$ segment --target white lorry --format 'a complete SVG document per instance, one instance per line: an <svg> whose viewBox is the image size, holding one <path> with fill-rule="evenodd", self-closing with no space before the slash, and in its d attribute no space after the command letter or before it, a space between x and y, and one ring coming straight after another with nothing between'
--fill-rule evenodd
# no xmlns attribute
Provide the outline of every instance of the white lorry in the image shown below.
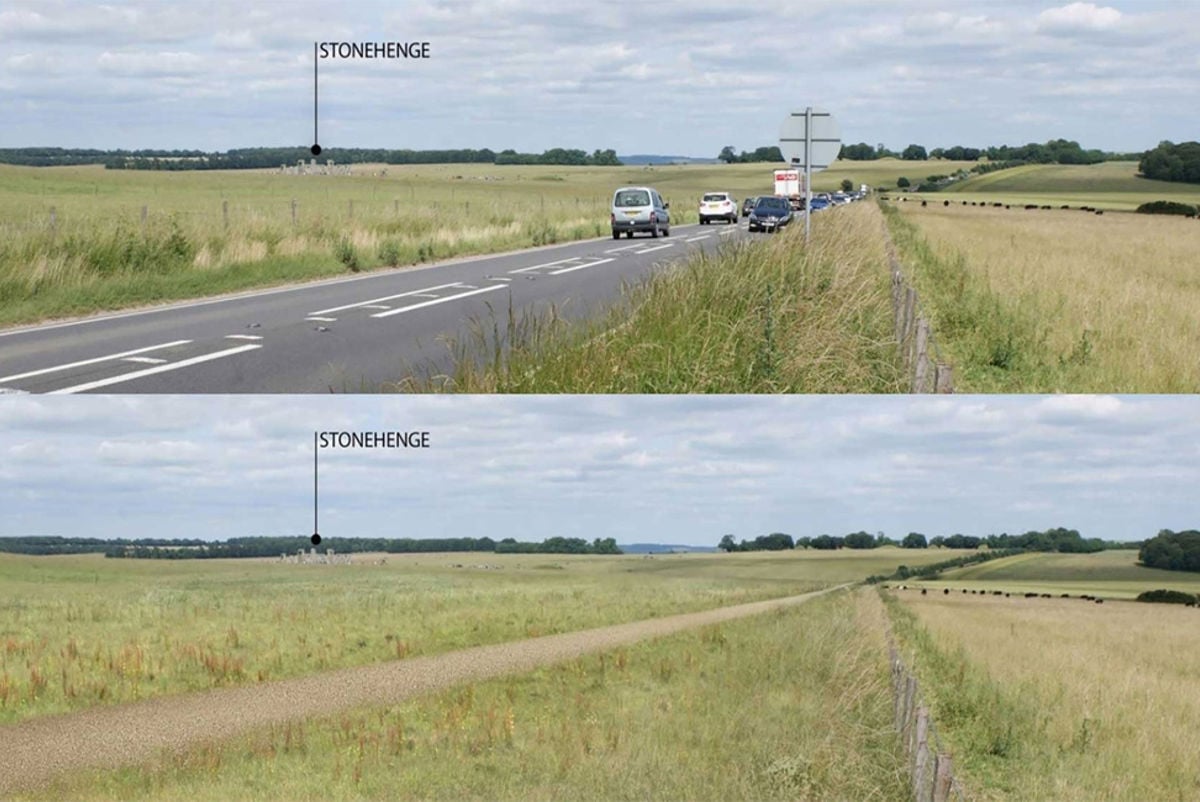
<svg viewBox="0 0 1200 802"><path fill-rule="evenodd" d="M795 211L803 206L803 172L796 169L776 169L774 173L774 195L788 198L790 204Z"/></svg>

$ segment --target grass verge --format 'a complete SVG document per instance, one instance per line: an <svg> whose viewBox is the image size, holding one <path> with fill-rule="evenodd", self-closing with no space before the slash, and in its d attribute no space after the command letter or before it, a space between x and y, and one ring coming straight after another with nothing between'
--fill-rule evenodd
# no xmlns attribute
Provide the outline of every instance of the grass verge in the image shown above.
<svg viewBox="0 0 1200 802"><path fill-rule="evenodd" d="M886 653L881 634L882 609L874 594L860 592L816 600L800 607L694 631L382 709L370 709L271 730L163 759L144 768L91 774L32 798L115 799L567 799L720 799L905 800L904 766L893 729Z"/></svg>
<svg viewBox="0 0 1200 802"><path fill-rule="evenodd" d="M879 210L869 204L855 204L814 218L811 244L805 248L799 224L766 240L724 245L716 254L694 255L677 269L658 274L625 291L624 300L605 315L581 324L567 323L552 312L539 318L480 321L467 341L454 344L456 367L453 375L422 378L401 383L402 389L443 390L462 392L637 393L900 392L903 388L893 335L889 277L880 234Z"/></svg>

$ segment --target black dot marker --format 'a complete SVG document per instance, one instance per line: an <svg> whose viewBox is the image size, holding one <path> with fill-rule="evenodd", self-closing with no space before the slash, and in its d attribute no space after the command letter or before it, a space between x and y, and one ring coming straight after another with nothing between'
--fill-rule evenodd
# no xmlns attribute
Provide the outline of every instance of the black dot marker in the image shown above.
<svg viewBox="0 0 1200 802"><path fill-rule="evenodd" d="M322 539L318 533L314 533L311 537L311 541L314 546L320 544Z"/></svg>
<svg viewBox="0 0 1200 802"><path fill-rule="evenodd" d="M322 150L321 146L318 144L313 144L310 150L313 156L317 156L321 154Z"/></svg>

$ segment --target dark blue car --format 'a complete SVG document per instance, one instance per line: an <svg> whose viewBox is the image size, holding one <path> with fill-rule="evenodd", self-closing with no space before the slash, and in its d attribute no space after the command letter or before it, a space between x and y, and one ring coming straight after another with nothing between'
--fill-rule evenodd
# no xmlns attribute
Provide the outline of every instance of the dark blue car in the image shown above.
<svg viewBox="0 0 1200 802"><path fill-rule="evenodd" d="M759 198L749 216L749 231L760 231L775 230L789 224L793 218L791 207L787 198L774 196L765 196Z"/></svg>

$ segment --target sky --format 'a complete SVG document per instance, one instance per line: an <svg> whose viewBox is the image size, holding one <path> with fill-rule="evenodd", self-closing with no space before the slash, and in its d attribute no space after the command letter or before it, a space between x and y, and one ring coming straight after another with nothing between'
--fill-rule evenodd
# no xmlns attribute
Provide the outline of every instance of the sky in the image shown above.
<svg viewBox="0 0 1200 802"><path fill-rule="evenodd" d="M0 402L0 534L221 539L234 536L312 534L313 431L429 430L429 450L324 450L319 453L322 536L546 538L556 536L713 546L727 533L741 539L781 531L794 537L884 531L888 536L1014 533L1065 526L1090 537L1131 541L1200 526L1200 397L1180 396L786 396L304 397L110 396L56 398L13 396Z"/></svg>
<svg viewBox="0 0 1200 802"><path fill-rule="evenodd" d="M0 20L0 147L186 148L207 150L312 144L312 43L320 41L429 41L430 60L322 62L320 138L324 147L545 149L559 147L713 157L726 145L745 150L777 143L780 123L791 110L812 106L833 111L846 143L988 146L1073 138L1085 146L1129 153L1200 136L1200 3L1195 0L1111 0L1099 3L1019 0L809 0L770 5L720 0L617 4L580 0L345 0L109 0L3 0Z"/></svg>

